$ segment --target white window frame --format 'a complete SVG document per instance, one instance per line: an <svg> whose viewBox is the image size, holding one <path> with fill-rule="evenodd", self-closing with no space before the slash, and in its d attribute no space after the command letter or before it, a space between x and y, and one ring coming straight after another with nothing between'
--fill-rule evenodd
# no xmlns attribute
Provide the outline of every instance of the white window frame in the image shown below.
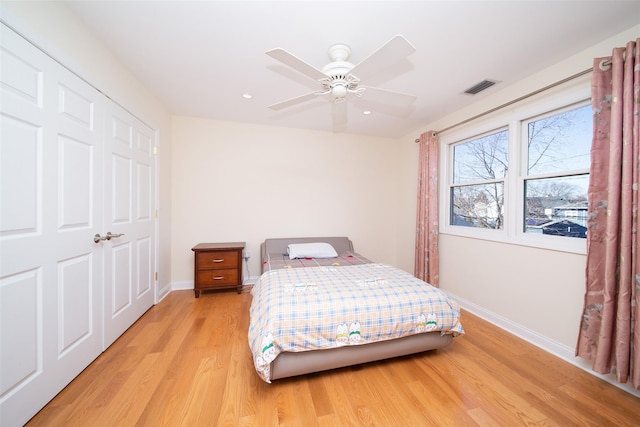
<svg viewBox="0 0 640 427"><path fill-rule="evenodd" d="M571 237L555 236L524 232L524 181L527 177L527 156L526 121L551 112L589 103L591 94L590 76L574 79L574 80L526 99L464 125L458 126L440 136L440 174L439 178L440 208L439 232L443 234L479 239L586 255L586 239ZM504 223L502 229L488 229L450 225L451 199L451 188L453 184L453 146L503 129L508 129L508 153L509 169L505 180L504 195Z"/></svg>

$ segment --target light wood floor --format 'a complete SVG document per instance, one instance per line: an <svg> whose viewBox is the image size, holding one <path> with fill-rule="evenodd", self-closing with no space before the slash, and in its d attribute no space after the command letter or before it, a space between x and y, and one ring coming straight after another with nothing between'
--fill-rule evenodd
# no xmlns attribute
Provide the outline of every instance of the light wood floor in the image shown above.
<svg viewBox="0 0 640 427"><path fill-rule="evenodd" d="M465 312L462 319L467 335L457 338L447 348L412 356L266 383L259 379L253 368L246 336L251 295L232 292L204 293L196 300L192 291L175 291L150 310L118 340L29 422L27 426L284 426L338 426L342 425L407 426L517 426L524 425L547 426L637 426L640 422L640 399L633 396Z"/></svg>

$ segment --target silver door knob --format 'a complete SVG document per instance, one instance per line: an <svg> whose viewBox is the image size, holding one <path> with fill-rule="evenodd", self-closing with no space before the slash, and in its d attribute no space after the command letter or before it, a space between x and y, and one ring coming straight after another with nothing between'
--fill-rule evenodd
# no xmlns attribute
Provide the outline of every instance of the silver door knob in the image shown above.
<svg viewBox="0 0 640 427"><path fill-rule="evenodd" d="M106 239L107 240L111 240L111 238L116 238L120 237L124 235L124 233L115 233L107 232Z"/></svg>
<svg viewBox="0 0 640 427"><path fill-rule="evenodd" d="M98 243L103 240L110 240L114 238L120 237L124 235L124 233L116 233L106 232L108 233L104 236L99 235L101 234L95 234L93 239L94 243Z"/></svg>

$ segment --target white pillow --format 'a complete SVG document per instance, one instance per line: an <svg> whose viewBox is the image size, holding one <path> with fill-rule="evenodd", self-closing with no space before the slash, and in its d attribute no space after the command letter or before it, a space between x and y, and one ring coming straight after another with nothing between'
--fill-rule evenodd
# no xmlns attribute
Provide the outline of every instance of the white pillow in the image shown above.
<svg viewBox="0 0 640 427"><path fill-rule="evenodd" d="M339 256L331 244L322 242L315 243L288 244L287 250L290 259L303 258L333 258Z"/></svg>

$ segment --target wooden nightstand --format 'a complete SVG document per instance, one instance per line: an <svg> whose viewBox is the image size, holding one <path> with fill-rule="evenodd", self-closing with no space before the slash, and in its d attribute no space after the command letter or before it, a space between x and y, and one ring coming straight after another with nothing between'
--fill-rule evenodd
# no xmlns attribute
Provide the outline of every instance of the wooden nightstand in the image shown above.
<svg viewBox="0 0 640 427"><path fill-rule="evenodd" d="M232 242L230 243L201 243L191 248L195 252L194 273L194 290L196 299L200 296L200 292L204 290L211 290L235 288L239 294L242 290L242 253L245 246L245 242Z"/></svg>

